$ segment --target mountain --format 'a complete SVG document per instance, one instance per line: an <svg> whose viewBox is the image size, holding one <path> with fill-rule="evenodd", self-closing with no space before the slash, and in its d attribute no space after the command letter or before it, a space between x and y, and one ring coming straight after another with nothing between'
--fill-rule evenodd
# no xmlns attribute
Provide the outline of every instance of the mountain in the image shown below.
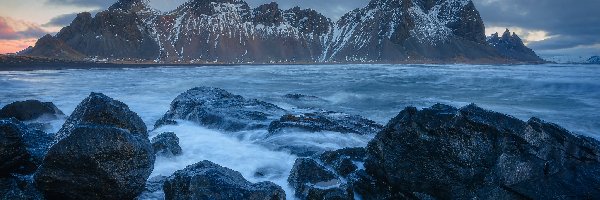
<svg viewBox="0 0 600 200"><path fill-rule="evenodd" d="M587 61L587 63L592 64L600 64L600 56L594 56L590 57Z"/></svg>
<svg viewBox="0 0 600 200"><path fill-rule="evenodd" d="M511 53L490 44L486 40L483 21L471 0L371 0L366 7L349 12L336 22L313 10L296 7L284 11L275 2L252 8L242 0L189 0L172 11L163 13L149 7L147 0L121 0L93 17L89 13L82 13L68 26L63 28L57 35L43 38L44 42L24 52L29 55L78 59L140 60L148 62L171 63L322 63L374 62L379 63L425 63L434 62L495 63L540 62L542 59L532 59L533 52L525 52L528 56ZM519 47L516 52L521 52L521 46L526 48L520 40L510 40L511 44Z"/></svg>
<svg viewBox="0 0 600 200"><path fill-rule="evenodd" d="M511 34L510 30L506 29L506 30L500 38L498 33L493 34L492 36L487 39L488 43L496 49L501 55L523 61L540 62L544 61L532 50L524 45L522 41L518 35L514 33Z"/></svg>

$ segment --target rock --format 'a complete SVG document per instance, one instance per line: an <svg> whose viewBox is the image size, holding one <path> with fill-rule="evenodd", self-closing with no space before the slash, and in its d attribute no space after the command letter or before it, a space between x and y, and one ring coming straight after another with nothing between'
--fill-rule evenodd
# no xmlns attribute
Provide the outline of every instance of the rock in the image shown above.
<svg viewBox="0 0 600 200"><path fill-rule="evenodd" d="M25 101L20 101L14 102L3 107L0 111L0 118L15 118L21 121L28 121L37 119L41 117L45 117L55 119L64 116L64 113L59 109L51 102L41 102L37 100L27 100Z"/></svg>
<svg viewBox="0 0 600 200"><path fill-rule="evenodd" d="M325 152L319 156L320 161L325 165L335 170L337 174L345 178L346 178L356 171L364 168L363 164L364 164L366 157L366 150L363 148L346 148L337 150Z"/></svg>
<svg viewBox="0 0 600 200"><path fill-rule="evenodd" d="M407 108L389 122L387 126L367 146L367 159L365 164L367 175L362 184L357 184L364 199L388 199L429 197L439 199L561 199L565 197L579 199L591 199L600 196L600 177L596 176L600 171L600 143L593 139L574 135L559 126L533 118L527 122L502 114L485 110L474 105L470 105L459 109L445 105L438 104L420 111L413 107Z"/></svg>
<svg viewBox="0 0 600 200"><path fill-rule="evenodd" d="M244 179L240 173L213 163L209 161L203 161L192 165L191 165L182 170L177 171L165 181L164 186L165 196L167 200L190 199L209 199L213 200L228 199L237 199L260 200L267 199L271 200L278 199L285 199L285 193L281 187L269 182L262 182L253 184Z"/></svg>
<svg viewBox="0 0 600 200"><path fill-rule="evenodd" d="M180 146L179 145L179 139L175 133L171 132L166 132L161 134L160 134L155 137L151 140L152 146L156 155L162 155L160 156L170 157L177 156L182 154L182 150Z"/></svg>
<svg viewBox="0 0 600 200"><path fill-rule="evenodd" d="M310 158L298 158L295 162L287 182L296 190L295 196L302 199L354 199L352 189L341 180L340 180L336 174L328 170L323 166Z"/></svg>
<svg viewBox="0 0 600 200"><path fill-rule="evenodd" d="M0 152L4 152L0 156L0 176L13 172L23 174L29 174L35 171L40 164L50 145L53 137L39 130L30 129L24 124L13 118L12 119L0 120Z"/></svg>
<svg viewBox="0 0 600 200"><path fill-rule="evenodd" d="M8 120L0 120L0 152L2 152L0 155L0 176L4 176L8 175L21 167L27 165L30 159L30 156L26 149L25 144L22 137L22 129L14 123Z"/></svg>
<svg viewBox="0 0 600 200"><path fill-rule="evenodd" d="M498 33L492 34L486 41L501 54L509 58L525 62L534 62L541 63L545 61L539 57L536 53L525 45L520 38L515 32L511 36L511 32L507 29L500 38Z"/></svg>
<svg viewBox="0 0 600 200"><path fill-rule="evenodd" d="M18 177L9 176L7 177L0 177L0 199L5 200L14 200L18 199L27 200L42 200L44 199L40 192L39 192L29 180L23 180Z"/></svg>
<svg viewBox="0 0 600 200"><path fill-rule="evenodd" d="M232 94L224 90L218 88L204 87L197 87L179 95L171 104L171 108L161 119L157 121L155 127L177 123L174 120L188 120L210 128L228 131L233 131L250 130L266 128L272 120L283 115L286 111L275 105L254 99L246 99L241 96Z"/></svg>
<svg viewBox="0 0 600 200"><path fill-rule="evenodd" d="M94 93L81 102L59 132L62 136L60 140L51 147L34 177L35 184L47 199L133 199L143 191L145 183L152 171L155 158L152 147L147 137L146 127L139 116L128 109L126 105L102 94Z"/></svg>
<svg viewBox="0 0 600 200"><path fill-rule="evenodd" d="M138 135L142 138L148 138L148 133L146 125L138 115L129 109L127 105L121 102L112 99L100 93L91 93L90 96L83 100L76 108L66 121L63 126L56 135L56 142L65 137L77 126L88 125L97 126L106 125L118 128L125 129L131 133L131 134Z"/></svg>
<svg viewBox="0 0 600 200"><path fill-rule="evenodd" d="M315 132L327 131L343 133L352 133L362 135L374 134L380 131L383 127L383 126L361 116L329 111L317 111L317 112L298 114L288 114L283 116L278 120L271 123L268 129L270 134L276 134L286 130L287 129Z"/></svg>

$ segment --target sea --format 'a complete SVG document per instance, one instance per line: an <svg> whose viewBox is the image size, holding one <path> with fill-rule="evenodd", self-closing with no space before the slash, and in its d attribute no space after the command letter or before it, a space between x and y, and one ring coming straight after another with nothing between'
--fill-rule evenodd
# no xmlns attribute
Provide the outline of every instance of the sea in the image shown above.
<svg viewBox="0 0 600 200"><path fill-rule="evenodd" d="M68 115L73 111L78 104L92 92L99 92L125 103L142 118L151 131L150 137L168 131L175 132L180 139L183 155L172 158L158 157L151 176L167 176L196 162L207 160L240 172L250 182L272 181L285 189L289 199L293 199L293 190L286 182L296 157L288 152L272 150L264 146L259 136L266 134L268 130L261 130L230 133L211 129L189 122L183 122L176 126L169 126L153 129L155 123L169 108L171 101L180 94L194 87L205 86L222 88L232 93L272 103L286 109L322 109L360 115L385 125L392 118L408 106L423 108L439 103L460 107L473 103L483 108L507 114L523 120L535 117L560 125L575 134L600 139L600 65L578 65L556 64L534 65L434 65L349 64L345 65L259 65L174 67L170 66L146 68L50 70L30 71L0 71L0 107L15 101L34 99L51 102ZM317 144L330 149L366 146L373 136L361 136L349 134L317 133L313 134L289 134L283 141ZM285 98L285 94L300 94L316 97L309 101L301 101ZM46 131L52 134L58 131L65 119L51 120L51 127ZM159 191L145 199L161 199L163 194ZM257 176L257 171L269 171L266 176Z"/></svg>

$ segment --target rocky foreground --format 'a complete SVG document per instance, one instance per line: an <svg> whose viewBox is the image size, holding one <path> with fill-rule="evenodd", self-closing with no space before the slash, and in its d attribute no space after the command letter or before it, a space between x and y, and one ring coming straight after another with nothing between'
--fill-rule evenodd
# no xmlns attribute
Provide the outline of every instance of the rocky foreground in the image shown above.
<svg viewBox="0 0 600 200"><path fill-rule="evenodd" d="M172 102L171 107L155 126L175 125L183 120L228 133L260 129L266 130L263 145L274 150L286 151L299 156L291 170L288 182L295 190L294 196L300 199L588 199L600 199L600 143L594 139L575 135L557 125L533 118L525 122L510 116L483 109L473 104L460 108L439 104L420 110L413 107L406 108L384 126L360 116L324 110L286 110L273 104L254 99L247 99L218 88L198 87L181 94ZM157 156L175 157L186 153L178 144L177 133L167 132L150 139L147 128L139 116L123 103L99 93L92 93L78 105L57 134L44 133L38 119L34 124L31 120L43 116L47 118L66 117L54 104L32 100L12 103L0 109L0 199L145 199L147 194L162 189L165 199L284 199L286 195L282 187L271 182L250 183L238 172L208 161L201 161L178 171L169 177L150 177ZM325 132L336 134L374 135L366 148L348 148L331 151L314 146L294 144L271 140L279 134L312 133ZM293 94L285 97L296 99L316 97Z"/></svg>

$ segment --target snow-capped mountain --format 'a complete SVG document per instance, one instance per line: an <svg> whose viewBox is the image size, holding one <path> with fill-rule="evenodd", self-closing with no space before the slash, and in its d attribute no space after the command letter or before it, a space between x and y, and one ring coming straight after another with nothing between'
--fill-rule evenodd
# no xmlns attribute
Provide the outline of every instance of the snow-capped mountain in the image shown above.
<svg viewBox="0 0 600 200"><path fill-rule="evenodd" d="M146 0L120 0L108 9L93 17L88 13L79 14L75 20L56 35L43 38L45 43L58 45L38 45L27 51L29 55L80 59L82 57L132 59L169 63L268 63L275 62L298 63L327 62L525 62L533 61L501 53L486 42L484 24L471 0L373 0L364 8L351 11L336 22L311 9L294 8L282 11L276 3L265 4L253 9L244 0L190 0L172 11L164 13L151 9Z"/></svg>

